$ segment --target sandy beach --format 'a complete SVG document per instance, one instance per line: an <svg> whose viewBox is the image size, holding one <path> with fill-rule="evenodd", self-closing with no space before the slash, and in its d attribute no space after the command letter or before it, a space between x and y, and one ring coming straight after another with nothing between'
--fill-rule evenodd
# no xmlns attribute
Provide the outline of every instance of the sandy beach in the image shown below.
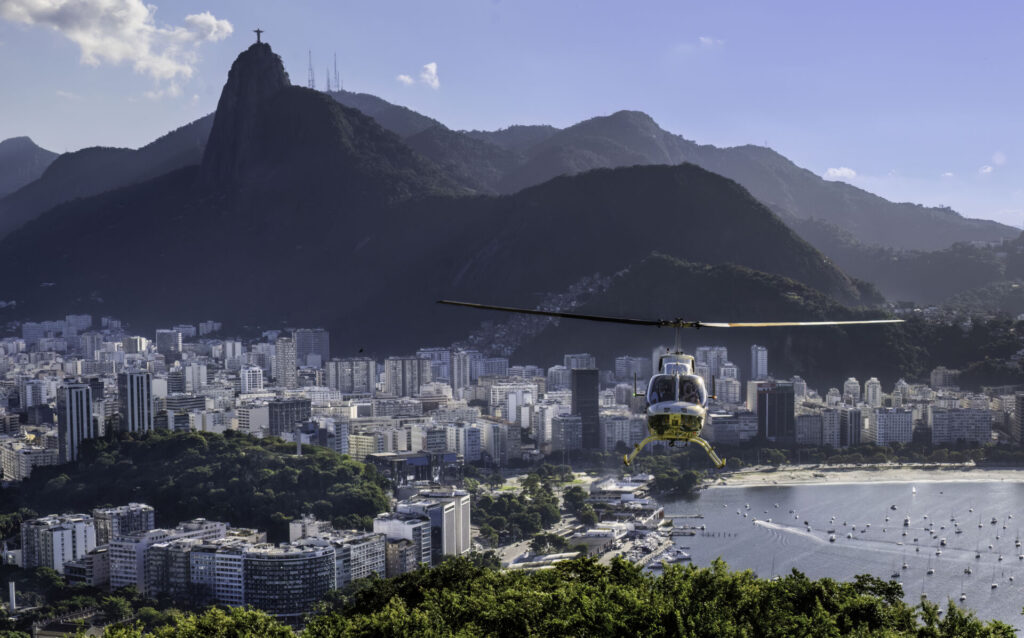
<svg viewBox="0 0 1024 638"><path fill-rule="evenodd" d="M757 466L715 476L704 480L703 487L745 487L768 485L845 484L892 482L958 482L977 481L982 482L1005 481L1024 482L1024 468L980 468L972 464L888 464L874 465L863 464L854 466L784 465L777 468L769 466Z"/></svg>

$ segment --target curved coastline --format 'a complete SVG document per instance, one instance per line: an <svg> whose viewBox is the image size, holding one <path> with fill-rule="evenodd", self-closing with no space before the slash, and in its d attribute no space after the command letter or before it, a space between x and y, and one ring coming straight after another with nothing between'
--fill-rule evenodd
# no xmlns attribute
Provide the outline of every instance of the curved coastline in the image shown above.
<svg viewBox="0 0 1024 638"><path fill-rule="evenodd" d="M808 465L758 466L716 475L706 478L701 485L702 489L715 488L800 485L822 485L900 483L977 482L1024 482L1024 468L1004 467L980 467L972 463L942 464L929 463L915 464L868 464L840 466Z"/></svg>

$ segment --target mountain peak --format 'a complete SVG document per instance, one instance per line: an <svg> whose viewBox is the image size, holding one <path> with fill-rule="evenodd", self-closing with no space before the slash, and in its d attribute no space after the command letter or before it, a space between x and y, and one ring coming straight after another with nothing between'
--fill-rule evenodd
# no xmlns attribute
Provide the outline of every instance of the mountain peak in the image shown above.
<svg viewBox="0 0 1024 638"><path fill-rule="evenodd" d="M203 158L202 172L204 181L208 184L230 183L237 178L250 155L250 146L257 133L255 129L256 116L263 103L280 90L290 86L290 81L279 56L273 52L269 44L260 42L253 44L236 58L229 72L227 81L221 93L213 125Z"/></svg>

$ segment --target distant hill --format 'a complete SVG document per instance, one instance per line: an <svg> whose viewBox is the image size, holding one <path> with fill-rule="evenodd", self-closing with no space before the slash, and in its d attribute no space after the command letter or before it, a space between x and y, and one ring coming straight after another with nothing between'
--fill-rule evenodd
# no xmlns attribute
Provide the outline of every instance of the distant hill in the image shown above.
<svg viewBox="0 0 1024 638"><path fill-rule="evenodd" d="M52 207L79 197L86 197L153 178L185 166L199 164L212 123L211 114L179 128L139 149L93 147L58 156L36 180L0 199L0 238Z"/></svg>
<svg viewBox="0 0 1024 638"><path fill-rule="evenodd" d="M60 205L0 241L0 269L7 271L32 262L25 275L5 281L0 298L17 300L19 317L83 310L122 316L141 329L195 314L217 317L233 325L322 325L346 336L340 350L411 347L428 342L449 343L464 336L480 319L434 306L435 299L452 296L527 305L596 272L611 274L629 267L653 251L706 264L734 263L791 278L843 304L876 304L881 298L868 286L847 277L736 183L691 164L604 169L558 179L503 197L467 196L453 179L370 118L317 92L289 85L281 63L266 44L256 44L241 54L227 76L201 165L182 168L146 182ZM651 296L677 282L653 280L646 284ZM98 245L118 246L97 260Z"/></svg>
<svg viewBox="0 0 1024 638"><path fill-rule="evenodd" d="M585 313L644 318L681 318L705 321L739 321L851 320L880 317L877 312L852 310L812 288L788 278L734 265L709 266L653 254L613 278L610 288L574 311ZM770 369L800 375L814 387L826 388L851 375L867 378L873 375L894 380L902 375L923 374L927 351L908 340L905 327L899 325L804 328L686 330L682 333L684 351L691 352L700 345L727 345L732 358L746 375L750 345L757 344L769 347ZM656 347L673 345L673 330L560 320L519 350L514 357L515 362L549 365L562 362L552 354L564 352L587 352L596 356L601 369L611 369L614 358L626 354L649 356ZM661 282L655 295L650 285L652 281Z"/></svg>
<svg viewBox="0 0 1024 638"><path fill-rule="evenodd" d="M37 179L54 160L57 154L37 146L29 137L15 137L0 141L0 198Z"/></svg>
<svg viewBox="0 0 1024 638"><path fill-rule="evenodd" d="M798 220L818 220L834 224L862 243L898 249L939 250L961 241L996 241L1016 237L1018 230L993 221L965 218L950 209L891 202L847 183L825 180L770 149L753 145L725 148L699 144L663 130L649 115L636 111L620 111L610 115L592 118L561 130L548 126L515 126L497 131L445 131L444 141L415 145L417 150L460 178L462 184L481 192L511 193L559 176L595 169L647 164L693 163L738 182L795 228ZM404 139L441 125L410 110L368 95L331 94L344 103L362 110ZM466 154L466 145L457 140L461 136L488 143ZM499 149L514 155L499 154Z"/></svg>

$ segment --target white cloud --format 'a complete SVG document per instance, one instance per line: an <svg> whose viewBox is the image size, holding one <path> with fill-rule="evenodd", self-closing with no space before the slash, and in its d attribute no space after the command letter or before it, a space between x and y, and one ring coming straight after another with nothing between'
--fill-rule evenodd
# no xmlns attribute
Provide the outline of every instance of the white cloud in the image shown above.
<svg viewBox="0 0 1024 638"><path fill-rule="evenodd" d="M709 48L723 45L725 41L708 36L700 36L698 39L699 46L705 48Z"/></svg>
<svg viewBox="0 0 1024 638"><path fill-rule="evenodd" d="M857 177L857 173L852 169L847 167L840 167L836 168L828 168L825 173L825 178L832 180L851 180Z"/></svg>
<svg viewBox="0 0 1024 638"><path fill-rule="evenodd" d="M1005 154L1000 151L996 151L992 157L992 163L997 166L1001 166L1005 164L1007 159Z"/></svg>
<svg viewBox="0 0 1024 638"><path fill-rule="evenodd" d="M432 62L424 65L420 73L419 77L422 82L434 89L438 89L440 85L437 69L437 62Z"/></svg>
<svg viewBox="0 0 1024 638"><path fill-rule="evenodd" d="M941 177L946 178L951 178L955 176L953 172L947 172L949 171L942 173Z"/></svg>
<svg viewBox="0 0 1024 638"><path fill-rule="evenodd" d="M64 99L75 101L79 101L83 98L81 96L75 93L68 91L61 90L57 90L56 95Z"/></svg>
<svg viewBox="0 0 1024 638"><path fill-rule="evenodd" d="M406 86L411 86L418 81L436 90L440 88L440 83L438 73L438 66L436 62L431 62L423 66L416 80L412 76L405 74L400 74L395 79Z"/></svg>
<svg viewBox="0 0 1024 638"><path fill-rule="evenodd" d="M989 174L993 172L994 168L990 165L985 165L979 168L979 173L982 174Z"/></svg>
<svg viewBox="0 0 1024 638"><path fill-rule="evenodd" d="M222 40L234 32L230 21L217 19L209 12L187 15L184 26L157 25L155 20L156 6L144 4L142 0L0 0L0 18L12 22L51 28L79 46L82 64L90 65L130 63L136 73L144 74L168 86L148 92L147 97L181 94L179 83L193 76L198 58L198 49L204 43Z"/></svg>

